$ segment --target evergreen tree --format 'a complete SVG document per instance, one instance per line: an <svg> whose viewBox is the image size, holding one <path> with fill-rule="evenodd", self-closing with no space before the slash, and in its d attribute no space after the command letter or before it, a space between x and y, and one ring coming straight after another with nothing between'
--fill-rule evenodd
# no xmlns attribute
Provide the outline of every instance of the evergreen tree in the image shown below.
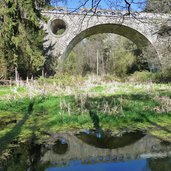
<svg viewBox="0 0 171 171"><path fill-rule="evenodd" d="M21 77L24 78L27 76L35 75L42 67L44 62L43 55L43 41L44 33L40 26L40 22L41 16L40 11L37 7L42 7L49 3L49 1L37 0L2 0L0 3L0 38L1 36L0 43L0 58L5 59L7 67L8 73L8 77L14 76L14 69L16 66L18 70Z"/></svg>

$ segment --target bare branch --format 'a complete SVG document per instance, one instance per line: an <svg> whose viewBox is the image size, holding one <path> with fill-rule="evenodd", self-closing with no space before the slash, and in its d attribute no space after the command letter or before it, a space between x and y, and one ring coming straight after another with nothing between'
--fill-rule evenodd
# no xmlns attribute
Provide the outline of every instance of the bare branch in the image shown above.
<svg viewBox="0 0 171 171"><path fill-rule="evenodd" d="M131 7L131 3L130 3L126 0L124 0L127 6L128 12L127 16L128 15L130 15Z"/></svg>

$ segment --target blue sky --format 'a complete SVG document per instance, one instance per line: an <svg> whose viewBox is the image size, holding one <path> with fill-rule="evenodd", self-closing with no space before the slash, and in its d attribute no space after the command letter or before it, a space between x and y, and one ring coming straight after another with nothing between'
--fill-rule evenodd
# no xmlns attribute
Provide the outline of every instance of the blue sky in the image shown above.
<svg viewBox="0 0 171 171"><path fill-rule="evenodd" d="M98 8L108 9L111 8L115 10L124 9L122 10L127 9L124 0L114 0L116 1L111 0L112 3L111 4L109 0L101 0L100 5L99 3ZM80 7L83 3L84 5L85 0L68 0L66 4L57 0L52 0L53 3L52 4L56 6L62 6L70 8L75 8L73 9ZM129 0L127 1L132 2L131 5L131 9L134 11L141 11L141 10L143 7L146 1L147 0ZM83 7L90 8L91 8L91 0L89 0L89 2ZM99 0L95 0L97 1Z"/></svg>

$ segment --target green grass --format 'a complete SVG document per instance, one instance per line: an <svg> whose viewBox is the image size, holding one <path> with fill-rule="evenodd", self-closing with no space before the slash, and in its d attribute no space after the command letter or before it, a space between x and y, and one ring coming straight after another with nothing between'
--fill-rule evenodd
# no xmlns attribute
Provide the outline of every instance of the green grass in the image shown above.
<svg viewBox="0 0 171 171"><path fill-rule="evenodd" d="M90 89L92 90L89 91L96 92L101 92L105 90L105 87L103 86L96 86Z"/></svg>
<svg viewBox="0 0 171 171"><path fill-rule="evenodd" d="M129 130L128 131L139 129L137 130L145 130L158 137L171 142L171 110L168 112L162 111L156 112L156 108L162 109L162 103L160 100L156 100L156 97L171 97L170 85L158 84L153 84L148 87L145 85L137 85L125 83L117 85L106 84L97 86L97 84L89 89L88 96L84 94L85 92L81 90L73 91L73 94L68 95L38 95L32 98L26 96L16 99L11 98L10 100L0 100L0 142L5 145L14 140L25 141L34 134L42 140L46 134L44 133L51 133L59 131L74 131L88 128L92 129L94 126L93 121L89 114L90 110L95 112L95 114L99 119L99 125L104 130L110 129L114 132ZM0 92L6 92L1 94L1 98L6 95L10 89L5 87L1 87ZM18 90L24 94L27 88L22 88ZM75 92L79 92L76 97Z"/></svg>
<svg viewBox="0 0 171 171"><path fill-rule="evenodd" d="M10 92L10 87L7 87L3 86L1 87L0 88L0 96L7 94Z"/></svg>
<svg viewBox="0 0 171 171"><path fill-rule="evenodd" d="M19 88L12 86L13 87L5 86L0 86L0 96L2 96L10 94L15 94L14 90L15 91L16 88L16 92L21 94L25 92L26 92L26 88L22 87L17 87Z"/></svg>

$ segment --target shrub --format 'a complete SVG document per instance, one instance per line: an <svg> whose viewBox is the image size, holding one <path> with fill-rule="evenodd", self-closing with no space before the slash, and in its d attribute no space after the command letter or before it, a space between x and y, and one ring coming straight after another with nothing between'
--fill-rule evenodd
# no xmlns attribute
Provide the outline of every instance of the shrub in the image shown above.
<svg viewBox="0 0 171 171"><path fill-rule="evenodd" d="M171 68L169 68L167 69L162 72L162 76L160 81L163 82L171 82Z"/></svg>
<svg viewBox="0 0 171 171"><path fill-rule="evenodd" d="M128 76L128 80L132 82L146 82L153 81L153 73L152 73L148 71L142 71L140 72L138 71L134 73L129 77Z"/></svg>
<svg viewBox="0 0 171 171"><path fill-rule="evenodd" d="M123 80L115 75L111 75L108 74L104 75L103 74L102 81L106 82L110 82L114 81L118 82L122 82Z"/></svg>

